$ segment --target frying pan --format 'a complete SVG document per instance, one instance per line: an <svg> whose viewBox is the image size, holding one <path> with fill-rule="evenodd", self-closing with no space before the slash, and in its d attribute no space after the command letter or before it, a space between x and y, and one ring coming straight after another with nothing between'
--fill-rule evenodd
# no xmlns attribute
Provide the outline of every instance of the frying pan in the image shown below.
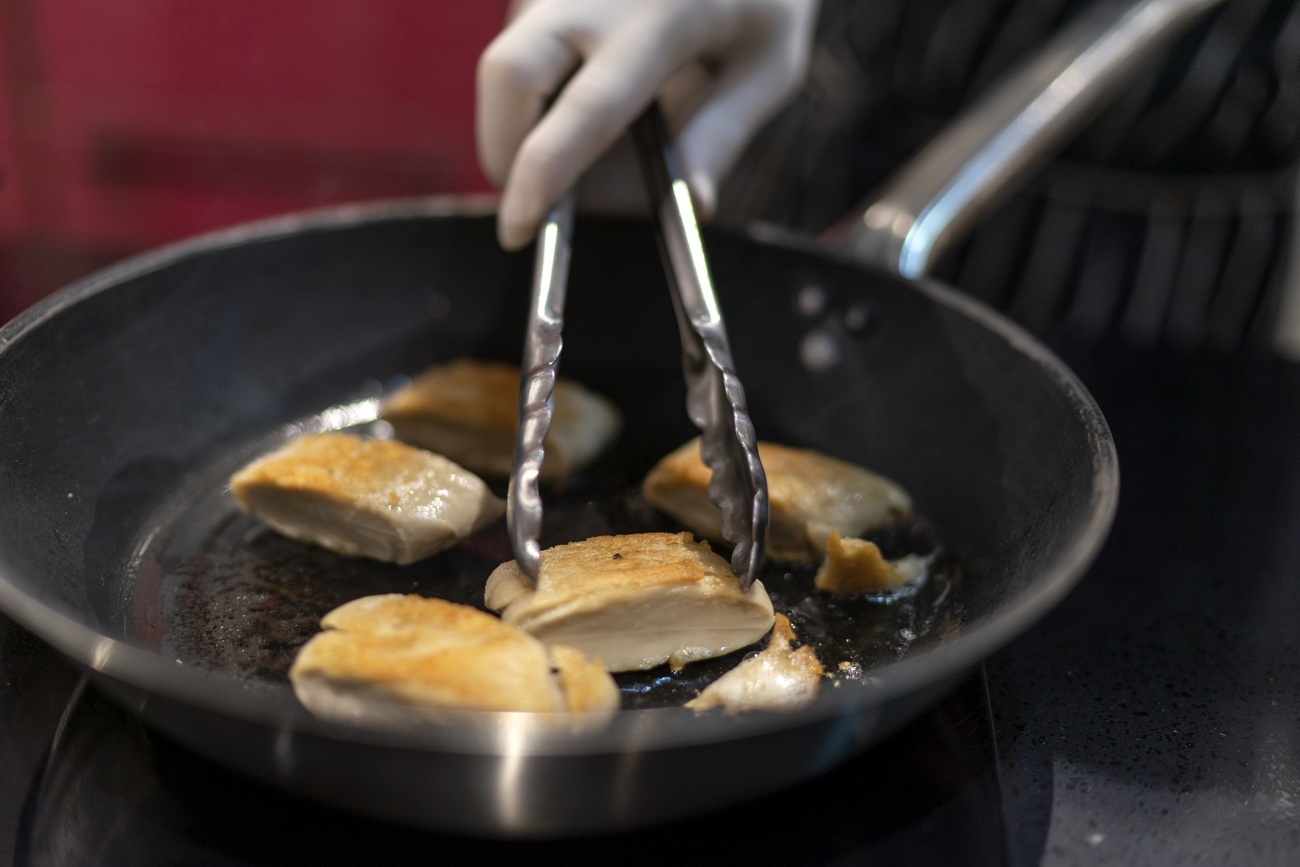
<svg viewBox="0 0 1300 867"><path fill-rule="evenodd" d="M336 209L236 228L131 260L66 289L0 329L0 607L82 666L100 688L165 735L234 768L324 801L398 822L483 834L541 836L611 830L663 821L765 793L820 772L888 733L932 702L983 658L1034 623L1067 593L1098 551L1113 518L1118 492L1118 463L1105 421L1084 388L1048 350L1000 316L940 285L894 277L802 239L707 232L708 251L755 424L762 438L816 448L876 469L902 482L961 567L937 596L854 612L863 619L913 618L870 647L864 673L823 688L813 706L787 714L701 715L636 700L644 681L625 685L627 709L600 729L572 729L541 714L464 714L420 731L351 728L315 719L296 702L279 668L329 605L370 592L404 589L456 598L472 594L505 552L491 531L416 568L360 564L273 537L237 516L225 486L231 470L297 432L368 424L378 397L427 364L460 356L518 358L531 256L503 254L494 241L492 216L458 201L420 200ZM649 225L641 220L578 220L569 293L564 371L614 399L627 418L621 443L546 513L552 539L643 519L630 491L651 462L693 433L685 416L675 325ZM799 581L776 570L765 582Z"/></svg>
<svg viewBox="0 0 1300 867"><path fill-rule="evenodd" d="M1106 424L1086 392L1059 362L1015 327L938 286L914 286L807 249L713 233L707 241L755 424L765 439L813 447L886 472L903 483L966 571L921 639L883 654L870 679L848 680L802 712L727 717L671 708L628 710L600 731L567 731L541 715L496 714L413 733L341 727L311 718L261 658L302 642L321 613L355 595L402 590L458 597L509 556L503 533L407 569L345 560L254 530L237 516L224 485L233 470L297 430L335 427L365 418L364 407L396 377L457 356L507 358L521 346L530 260L498 251L491 216L438 216L435 207L413 203L326 212L237 230L127 263L26 313L1 333L0 546L5 610L88 669L98 685L165 734L221 762L315 797L398 821L471 831L531 834L599 830L666 819L775 788L824 769L892 729L944 691L972 665L1037 619L1069 589L1104 537L1116 500L1116 463ZM617 401L626 416L624 441L574 496L593 502L634 485L653 460L690 436L672 314L649 225L638 221L578 221L570 282L564 371ZM804 365L809 332L840 343L840 363ZM821 317L801 321L792 307L810 285L833 297ZM608 528L586 523L566 531L563 507L551 507L546 532L585 536ZM843 327L841 312L866 306L871 320L860 334Z"/></svg>

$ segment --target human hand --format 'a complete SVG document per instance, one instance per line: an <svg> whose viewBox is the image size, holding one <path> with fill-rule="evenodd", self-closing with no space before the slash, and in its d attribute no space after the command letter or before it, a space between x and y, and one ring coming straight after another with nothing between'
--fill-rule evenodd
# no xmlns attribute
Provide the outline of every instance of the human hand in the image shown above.
<svg viewBox="0 0 1300 867"><path fill-rule="evenodd" d="M480 163L488 177L504 188L497 229L504 248L517 249L531 241L544 214L610 147L657 95L665 115L699 214L707 220L716 206L717 186L752 136L798 87L807 65L817 0L537 0L522 5L522 10L481 56L477 77L477 134ZM626 199L640 182L625 159L623 167L602 165L602 199ZM563 89L543 118L544 106L563 84Z"/></svg>

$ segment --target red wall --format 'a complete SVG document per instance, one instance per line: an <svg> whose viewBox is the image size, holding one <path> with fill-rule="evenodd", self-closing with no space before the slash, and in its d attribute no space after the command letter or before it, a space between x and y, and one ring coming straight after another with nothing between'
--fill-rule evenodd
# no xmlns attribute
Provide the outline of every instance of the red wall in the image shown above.
<svg viewBox="0 0 1300 867"><path fill-rule="evenodd" d="M251 218L334 202L398 195L487 189L477 167L473 139L473 75L476 58L503 22L506 1L441 3L436 0L114 0L102 4L75 0L0 0L0 244L12 251L36 244L47 250L127 252Z"/></svg>

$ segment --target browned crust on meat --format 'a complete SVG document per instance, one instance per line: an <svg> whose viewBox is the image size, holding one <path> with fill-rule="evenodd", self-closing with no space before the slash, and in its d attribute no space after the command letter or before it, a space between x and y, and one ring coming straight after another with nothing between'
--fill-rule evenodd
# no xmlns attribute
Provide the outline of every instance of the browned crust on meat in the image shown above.
<svg viewBox="0 0 1300 867"><path fill-rule="evenodd" d="M510 474L520 385L520 367L514 364L462 358L426 369L412 380L410 386L393 395L384 406L381 417L391 423L400 438L448 456L477 472L498 476ZM593 459L618 435L622 417L614 405L604 397L563 376L555 381L552 423L545 441L546 455L541 472L541 481L559 485Z"/></svg>
<svg viewBox="0 0 1300 867"><path fill-rule="evenodd" d="M231 481L231 488L237 499L254 487L263 486L315 495L342 501L366 494L387 486L404 476L413 476L444 460L421 449L391 440L368 439L340 433L302 435L280 452L253 463L236 474ZM397 503L397 493L392 493L393 503Z"/></svg>
<svg viewBox="0 0 1300 867"><path fill-rule="evenodd" d="M409 704L503 711L557 711L563 709L552 677L546 648L533 637L477 609L437 599L408 595L392 594L358 599L330 612L320 621L324 631L311 639L300 651L290 671L293 678L325 677L336 681L371 685Z"/></svg>
<svg viewBox="0 0 1300 867"><path fill-rule="evenodd" d="M431 367L415 377L408 388L394 395L384 407L383 417L391 422L411 417L433 417L467 426L513 430L516 420L520 382L520 367L513 364L460 358L451 362Z"/></svg>
<svg viewBox="0 0 1300 867"><path fill-rule="evenodd" d="M587 540L553 547L541 552L541 582L529 605L531 617L555 605L573 605L585 609L585 600L604 606L628 599L640 598L672 587L690 587L703 595L739 595L739 583L727 561L712 551L707 541L695 541L690 532L676 533L651 533L593 537ZM502 592L511 592L508 598L497 596L489 590L488 606L499 611L517 597L515 582L502 585ZM515 561L509 561L495 570L517 572ZM495 573L489 580L490 589L494 584Z"/></svg>
<svg viewBox="0 0 1300 867"><path fill-rule="evenodd" d="M882 591L902 582L891 562L884 558L877 545L869 541L858 539L843 539L837 531L832 531L827 540L827 555L815 578L815 586L819 589L838 594L856 594Z"/></svg>
<svg viewBox="0 0 1300 867"><path fill-rule="evenodd" d="M768 442L759 442L756 447L767 478L770 509L767 552L776 559L810 562L816 560L819 552L810 537L810 523L826 520L824 513L831 509L837 498L856 489L875 487L895 491L890 511L898 516L911 510L906 495L897 485L860 466L828 456L815 450L796 448ZM678 516L697 534L720 541L720 513L707 501L711 470L702 462L698 437L665 456L647 475L642 487L646 497L652 504ZM705 513L709 516L708 526L703 523Z"/></svg>

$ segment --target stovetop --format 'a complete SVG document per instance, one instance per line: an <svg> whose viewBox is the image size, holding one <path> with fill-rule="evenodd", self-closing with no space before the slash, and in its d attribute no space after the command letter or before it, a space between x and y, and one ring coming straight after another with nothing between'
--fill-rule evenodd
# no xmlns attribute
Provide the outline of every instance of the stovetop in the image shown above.
<svg viewBox="0 0 1300 867"><path fill-rule="evenodd" d="M79 680L77 670L13 623L0 617L0 847L19 864L122 864L465 863L473 860L567 858L570 862L1021 865L1040 864L1291 864L1300 859L1300 479L1300 366L1276 360L1134 350L1114 342L1082 346L1060 343L1055 347L1092 390L1115 432L1123 475L1121 505L1114 532L1088 578L1053 614L990 661L929 712L881 744L814 781L751 803L661 828L587 840L500 843L424 833L343 814L234 775L155 735Z"/></svg>

